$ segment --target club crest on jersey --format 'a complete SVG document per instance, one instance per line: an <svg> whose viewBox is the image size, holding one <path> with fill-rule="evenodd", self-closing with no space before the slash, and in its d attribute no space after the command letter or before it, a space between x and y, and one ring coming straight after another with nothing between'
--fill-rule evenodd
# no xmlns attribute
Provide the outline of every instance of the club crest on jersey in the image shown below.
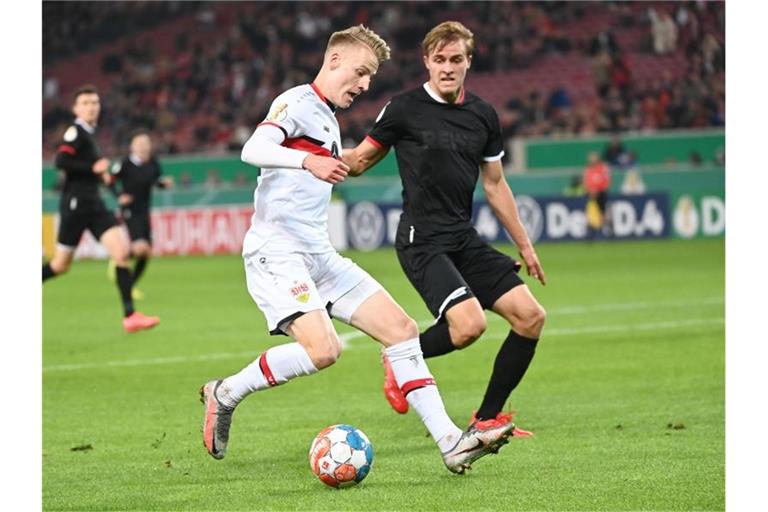
<svg viewBox="0 0 768 512"><path fill-rule="evenodd" d="M282 121L286 119L287 115L287 109L288 105L284 103L276 105L267 117L267 121Z"/></svg>
<svg viewBox="0 0 768 512"><path fill-rule="evenodd" d="M296 300L302 303L306 303L309 299L310 296L308 284L304 283L293 283L296 285L291 288L291 293Z"/></svg>
<svg viewBox="0 0 768 512"><path fill-rule="evenodd" d="M70 142L74 141L77 137L77 128L74 126L70 126L65 132L63 136L64 141L69 142Z"/></svg>

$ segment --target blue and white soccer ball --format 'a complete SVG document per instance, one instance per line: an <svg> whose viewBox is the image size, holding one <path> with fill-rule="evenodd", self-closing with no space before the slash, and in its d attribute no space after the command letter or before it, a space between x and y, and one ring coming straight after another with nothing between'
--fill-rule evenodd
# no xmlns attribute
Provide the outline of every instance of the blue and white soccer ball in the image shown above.
<svg viewBox="0 0 768 512"><path fill-rule="evenodd" d="M350 425L344 424L338 424L327 427L316 436L311 445L309 453L309 460L312 470L319 479L327 485L336 488L340 488L352 486L362 481L370 471L373 460L373 448L367 436L360 430Z"/></svg>

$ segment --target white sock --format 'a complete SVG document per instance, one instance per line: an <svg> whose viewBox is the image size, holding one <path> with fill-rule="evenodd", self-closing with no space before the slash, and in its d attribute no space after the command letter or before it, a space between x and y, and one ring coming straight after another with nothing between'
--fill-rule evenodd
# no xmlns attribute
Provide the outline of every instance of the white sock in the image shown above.
<svg viewBox="0 0 768 512"><path fill-rule="evenodd" d="M434 380L423 358L418 338L414 338L385 349L398 385L405 395L410 405L417 413L439 447L444 452L453 447L461 434L461 429L457 427L447 415L444 405Z"/></svg>
<svg viewBox="0 0 768 512"><path fill-rule="evenodd" d="M279 385L297 377L313 374L318 371L304 348L299 343L293 342L271 348L238 373L224 379L217 391L217 398L226 406L234 407L248 395L256 391Z"/></svg>

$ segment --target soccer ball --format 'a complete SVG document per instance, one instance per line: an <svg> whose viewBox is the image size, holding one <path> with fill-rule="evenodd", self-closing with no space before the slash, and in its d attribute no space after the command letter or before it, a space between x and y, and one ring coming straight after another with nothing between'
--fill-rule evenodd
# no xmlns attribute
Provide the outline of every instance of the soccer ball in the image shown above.
<svg viewBox="0 0 768 512"><path fill-rule="evenodd" d="M373 448L367 436L361 431L351 425L343 424L338 424L327 427L316 436L311 445L309 453L309 460L313 473L326 485L336 488L350 487L362 481L370 471L373 459Z"/></svg>

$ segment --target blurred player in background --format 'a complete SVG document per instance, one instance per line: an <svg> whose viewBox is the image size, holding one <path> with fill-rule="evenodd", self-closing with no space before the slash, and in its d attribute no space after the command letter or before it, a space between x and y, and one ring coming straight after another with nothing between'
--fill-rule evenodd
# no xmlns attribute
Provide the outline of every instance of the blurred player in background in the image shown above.
<svg viewBox="0 0 768 512"><path fill-rule="evenodd" d="M583 182L587 197L586 213L590 239L594 239L599 232L603 232L607 237L610 227L607 218L607 209L608 191L611 182L610 169L607 163L602 160L598 152L593 151L588 154L588 163L584 171L583 178Z"/></svg>
<svg viewBox="0 0 768 512"><path fill-rule="evenodd" d="M513 425L474 427L464 432L449 419L433 378L421 355L417 325L370 275L347 258L341 257L331 245L327 229L327 212L333 185L346 179L348 168L339 158L341 141L335 110L349 107L360 94L366 92L381 63L389 59L390 50L384 41L372 31L360 25L332 34L328 43L321 68L313 83L290 88L275 99L266 120L260 124L242 150L242 160L262 169L254 196L255 214L242 246L248 290L266 317L271 334L287 334L296 341L271 348L236 375L206 383L200 391L205 408L203 432L205 446L214 459L225 457L233 410L248 394L282 384L296 377L310 375L335 363L342 347L330 317L352 325L383 344L393 371L393 378L440 448L445 465L454 473L463 473L475 459L497 451L512 433Z"/></svg>
<svg viewBox="0 0 768 512"><path fill-rule="evenodd" d="M350 167L350 174L359 175L379 161L394 146L403 186L403 210L398 227L395 245L402 268L437 320L419 337L424 358L439 356L469 346L487 329L484 309L491 309L507 320L512 328L498 352L484 399L470 422L483 428L498 427L512 423L512 414L501 412L509 395L523 377L533 357L545 320L544 310L518 275L520 264L484 242L471 224L473 195L479 174L488 201L517 246L530 275L545 285L545 274L518 214L514 197L504 177L501 161L504 154L499 120L492 106L464 89L464 81L471 64L474 44L473 34L459 22L449 21L434 27L422 41L423 61L429 72L429 81L417 88L396 96L385 106L368 137L354 149L344 150L344 160ZM385 393L392 407L401 414L409 408L392 376L385 353ZM515 428L515 436L525 436L531 433Z"/></svg>
<svg viewBox="0 0 768 512"><path fill-rule="evenodd" d="M152 244L150 214L152 191L153 187L168 188L173 186L172 178L163 176L160 164L152 154L152 143L149 134L143 130L133 134L130 145L130 154L120 163L113 166L113 182L110 188L115 195L121 212L121 216L127 228L131 242L130 252L135 259L135 265L133 270L134 284L132 291L132 297L137 300L143 298L143 294L136 288L136 284L144 272L152 252ZM115 261L110 259L110 277L114 276Z"/></svg>
<svg viewBox="0 0 768 512"><path fill-rule="evenodd" d="M129 265L129 246L113 213L108 210L99 193L99 183L110 183L109 160L102 157L93 136L100 113L100 102L97 89L87 84L76 91L72 110L76 118L74 122L65 132L58 148L55 163L57 168L63 170L66 176L60 199L57 245L52 260L42 267L42 281L67 272L71 265L76 248L86 228L104 246L116 264L116 281L124 309L123 328L129 333L153 327L160 322L157 316L147 316L135 310L131 293L133 278Z"/></svg>

